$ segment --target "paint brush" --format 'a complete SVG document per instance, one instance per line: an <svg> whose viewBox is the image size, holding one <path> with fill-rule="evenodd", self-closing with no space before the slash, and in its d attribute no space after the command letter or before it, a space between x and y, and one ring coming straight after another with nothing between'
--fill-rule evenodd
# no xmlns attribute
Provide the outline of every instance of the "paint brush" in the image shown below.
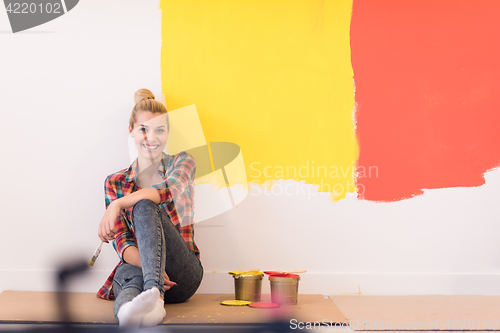
<svg viewBox="0 0 500 333"><path fill-rule="evenodd" d="M274 271L264 271L265 274L271 275L288 274L306 273L308 271L304 270L294 270L292 271L284 271L280 272Z"/></svg>
<svg viewBox="0 0 500 333"><path fill-rule="evenodd" d="M91 266L93 266L95 262L101 251L103 243L103 241L102 240L100 244L94 253L93 257L91 259L88 264Z"/></svg>
<svg viewBox="0 0 500 333"><path fill-rule="evenodd" d="M248 272L258 272L261 270L257 268L253 268L255 269L250 269L246 271Z"/></svg>

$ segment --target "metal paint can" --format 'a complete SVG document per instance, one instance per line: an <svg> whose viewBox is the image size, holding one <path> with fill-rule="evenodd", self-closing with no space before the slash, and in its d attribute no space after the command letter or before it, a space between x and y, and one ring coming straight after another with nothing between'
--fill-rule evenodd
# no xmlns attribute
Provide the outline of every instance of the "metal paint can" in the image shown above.
<svg viewBox="0 0 500 333"><path fill-rule="evenodd" d="M280 274L276 275L271 275L269 276L271 291L271 299L273 303L284 305L293 305L297 304L298 298L298 288L299 284L300 276L295 274Z"/></svg>
<svg viewBox="0 0 500 333"><path fill-rule="evenodd" d="M261 298L261 289L262 285L263 273L259 273L255 274L243 274L233 275L235 284L235 300L241 300L255 302L260 302Z"/></svg>

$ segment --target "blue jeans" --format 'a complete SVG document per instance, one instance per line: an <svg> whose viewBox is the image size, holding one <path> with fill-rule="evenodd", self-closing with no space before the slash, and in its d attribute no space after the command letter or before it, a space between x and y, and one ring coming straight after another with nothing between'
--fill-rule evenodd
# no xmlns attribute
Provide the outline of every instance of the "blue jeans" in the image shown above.
<svg viewBox="0 0 500 333"><path fill-rule="evenodd" d="M123 262L116 270L113 283L113 291L115 296L114 313L116 320L119 308L125 303L130 301L144 290L157 287L164 298L165 303L177 303L186 301L195 293L201 282L203 275L203 268L200 261L195 254L187 245L178 231L171 221L167 213L151 200L145 199L136 203L132 212L135 232L142 268ZM176 281L177 285L164 292L164 272L167 273L171 281Z"/></svg>

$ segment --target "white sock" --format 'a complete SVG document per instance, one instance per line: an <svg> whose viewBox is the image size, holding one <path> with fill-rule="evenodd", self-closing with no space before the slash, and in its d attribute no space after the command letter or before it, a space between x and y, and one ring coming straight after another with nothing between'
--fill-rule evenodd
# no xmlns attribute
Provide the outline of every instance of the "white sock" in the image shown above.
<svg viewBox="0 0 500 333"><path fill-rule="evenodd" d="M131 301L126 303L121 306L117 314L119 321L119 327L126 327L137 328L140 324L143 317L148 313L154 310L160 295L158 288L152 288L142 292Z"/></svg>
<svg viewBox="0 0 500 333"><path fill-rule="evenodd" d="M158 298L156 302L156 304L154 310L148 313L142 317L141 325L149 327L155 326L161 323L165 317L166 313L164 306L164 302L162 299Z"/></svg>

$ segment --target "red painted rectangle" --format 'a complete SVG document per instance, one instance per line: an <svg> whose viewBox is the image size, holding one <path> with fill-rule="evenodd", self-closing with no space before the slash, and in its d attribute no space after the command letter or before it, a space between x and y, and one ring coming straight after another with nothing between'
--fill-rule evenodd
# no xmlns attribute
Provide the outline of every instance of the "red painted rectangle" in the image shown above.
<svg viewBox="0 0 500 333"><path fill-rule="evenodd" d="M421 194L423 189L484 185L484 172L499 165L500 157L500 43L500 1L376 0L354 0L351 27L351 47L355 86L357 132L360 148L358 167L377 166L377 176L365 177L361 173L357 178L361 198L378 201L395 201Z"/></svg>

